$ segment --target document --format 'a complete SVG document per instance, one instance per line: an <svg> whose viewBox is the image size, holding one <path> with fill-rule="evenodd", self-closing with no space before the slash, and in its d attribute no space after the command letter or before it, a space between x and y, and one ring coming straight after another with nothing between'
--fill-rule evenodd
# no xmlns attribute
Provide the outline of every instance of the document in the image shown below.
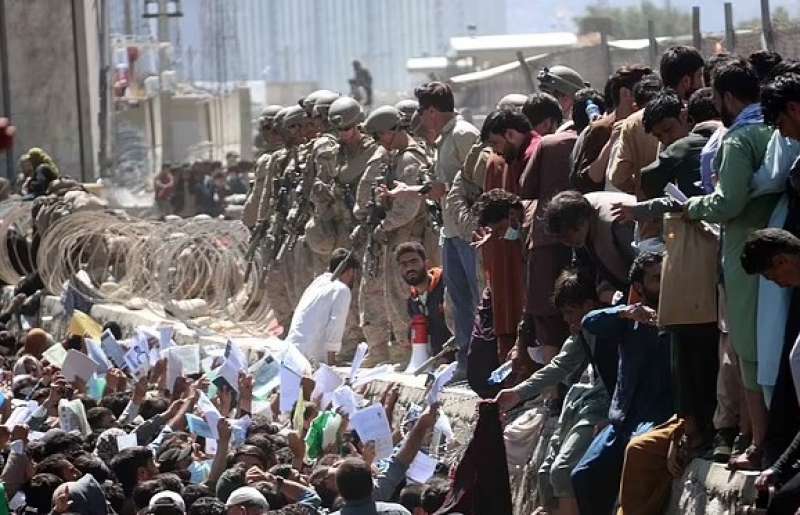
<svg viewBox="0 0 800 515"><path fill-rule="evenodd" d="M385 459L391 457L393 450L393 442L391 429L386 414L384 407L380 404L373 404L365 408L357 411L350 417L350 424L356 431L361 441L366 443L372 440L375 444L376 459Z"/></svg>

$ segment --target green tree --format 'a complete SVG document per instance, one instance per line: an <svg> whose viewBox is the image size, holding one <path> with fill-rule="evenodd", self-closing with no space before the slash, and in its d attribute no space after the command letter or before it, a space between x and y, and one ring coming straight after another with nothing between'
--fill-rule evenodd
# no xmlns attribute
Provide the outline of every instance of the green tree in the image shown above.
<svg viewBox="0 0 800 515"><path fill-rule="evenodd" d="M648 20L654 21L655 36L674 36L691 34L691 15L675 8L666 8L657 6L649 0L645 0L639 6L617 7L609 7L596 5L588 6L585 15L575 19L581 34L599 31L605 24L609 34L619 39L648 38Z"/></svg>
<svg viewBox="0 0 800 515"><path fill-rule="evenodd" d="M780 6L772 10L771 16L773 28L776 30L782 30L786 31L791 30L797 30L800 26L800 18L792 17L789 11L784 6ZM755 18L750 20L746 20L737 24L737 28L742 29L748 29L761 30L761 18Z"/></svg>

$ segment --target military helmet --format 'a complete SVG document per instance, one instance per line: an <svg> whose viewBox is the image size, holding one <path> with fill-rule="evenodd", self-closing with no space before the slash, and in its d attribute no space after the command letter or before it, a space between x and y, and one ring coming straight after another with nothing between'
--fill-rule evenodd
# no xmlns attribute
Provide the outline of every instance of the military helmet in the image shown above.
<svg viewBox="0 0 800 515"><path fill-rule="evenodd" d="M281 118L281 128L286 129L292 125L299 124L306 118L306 114L303 108L298 105L290 106L286 108L282 111L283 115Z"/></svg>
<svg viewBox="0 0 800 515"><path fill-rule="evenodd" d="M523 94L517 93L512 93L506 95L499 100L497 104L496 109L501 110L510 110L519 112L522 108L527 100L527 96Z"/></svg>
<svg viewBox="0 0 800 515"><path fill-rule="evenodd" d="M572 95L579 90L590 85L573 69L562 65L558 65L550 67L545 67L537 75L540 90L551 94L558 93L562 95Z"/></svg>
<svg viewBox="0 0 800 515"><path fill-rule="evenodd" d="M326 121L327 119L329 107L342 95L334 92L326 91L319 94L312 108L313 117L319 117Z"/></svg>
<svg viewBox="0 0 800 515"><path fill-rule="evenodd" d="M334 93L328 90L321 89L313 92L298 101L298 103L305 111L308 117L311 117L313 114L313 108L319 98L324 95L328 94L332 94Z"/></svg>
<svg viewBox="0 0 800 515"><path fill-rule="evenodd" d="M396 130L400 125L402 117L400 112L394 106L384 105L372 111L367 117L364 126L364 130L369 134L378 134L382 132Z"/></svg>
<svg viewBox="0 0 800 515"><path fill-rule="evenodd" d="M401 122L404 127L409 127L413 116L419 108L419 104L416 100L412 99L405 99L398 102L394 107L400 112L402 117Z"/></svg>
<svg viewBox="0 0 800 515"><path fill-rule="evenodd" d="M353 98L348 96L341 96L332 103L328 110L328 120L331 126L336 129L342 130L350 128L364 121L364 114L361 104Z"/></svg>
<svg viewBox="0 0 800 515"><path fill-rule="evenodd" d="M272 104L274 105L269 105L263 109L259 116L258 123L261 130L267 130L275 127L277 114L283 109L284 106Z"/></svg>

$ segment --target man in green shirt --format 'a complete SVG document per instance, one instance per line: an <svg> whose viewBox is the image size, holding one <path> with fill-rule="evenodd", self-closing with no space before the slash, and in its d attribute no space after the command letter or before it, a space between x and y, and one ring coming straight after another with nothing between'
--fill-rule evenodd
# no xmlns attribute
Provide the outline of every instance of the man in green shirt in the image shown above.
<svg viewBox="0 0 800 515"><path fill-rule="evenodd" d="M750 185L753 174L762 164L773 129L764 124L759 101L760 90L758 78L752 67L744 60L734 59L715 69L713 80L713 99L724 124L728 128L715 159L715 168L719 170L719 181L714 192L707 195L690 198L684 208L687 218L721 224L724 230L723 255L723 272L726 295L726 309L730 340L738 356L752 428L752 444L744 454L731 460L731 467L741 469L760 469L766 428L767 412L762 390L757 380L756 320L757 316L758 278L747 274L741 266L740 258L746 238L751 231L765 227L778 200L777 194L752 197Z"/></svg>

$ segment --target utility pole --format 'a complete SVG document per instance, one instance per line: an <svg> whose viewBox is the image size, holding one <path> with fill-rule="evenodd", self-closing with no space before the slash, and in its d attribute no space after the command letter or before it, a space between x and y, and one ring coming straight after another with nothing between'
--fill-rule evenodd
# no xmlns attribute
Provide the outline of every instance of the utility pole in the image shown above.
<svg viewBox="0 0 800 515"><path fill-rule="evenodd" d="M725 33L726 50L731 53L735 53L736 41L736 37L733 18L733 7L731 2L726 2L724 5Z"/></svg>
<svg viewBox="0 0 800 515"><path fill-rule="evenodd" d="M98 36L99 42L98 49L100 64L99 68L100 72L99 83L100 103L98 117L100 137L98 156L99 176L103 177L107 175L111 164L110 140L109 135L111 127L111 101L109 76L111 68L110 45L110 15L108 5L108 0L99 0L99 25Z"/></svg>
<svg viewBox="0 0 800 515"><path fill-rule="evenodd" d="M131 4L132 0L125 0L123 5L124 9L124 34L129 36L134 34L133 23L132 5Z"/></svg>
<svg viewBox="0 0 800 515"><path fill-rule="evenodd" d="M771 51L775 51L775 36L771 20L769 0L761 0L761 18L763 42L766 50Z"/></svg>

